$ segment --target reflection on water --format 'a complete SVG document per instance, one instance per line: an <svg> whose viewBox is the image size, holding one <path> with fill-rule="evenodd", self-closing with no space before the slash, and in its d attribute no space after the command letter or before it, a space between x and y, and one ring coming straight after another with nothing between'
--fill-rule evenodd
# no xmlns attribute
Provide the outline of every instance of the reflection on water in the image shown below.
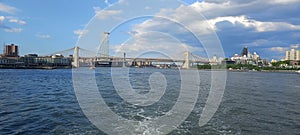
<svg viewBox="0 0 300 135"><path fill-rule="evenodd" d="M198 121L206 100L210 87L210 71L200 71L201 85L199 98L193 111L186 121L174 131L170 134L263 134L300 134L300 92L299 88L300 74L284 73L239 72L228 72L228 77L227 84L223 100L217 112L208 124L202 127L198 127ZM91 124L82 112L77 101L73 90L72 75L72 70L18 70L0 69L0 134L104 134ZM165 95L159 101L152 105L144 107L131 105L123 100L115 91L111 79L109 68L100 68L95 70L96 72L97 83L101 94L110 108L119 115L125 118L139 121L143 121L164 115L171 109L179 95L180 81L179 71L172 69L130 69L130 82L134 89L141 93L147 93L150 88L148 79L151 74L156 72L160 72L165 76L167 83L167 87Z"/></svg>

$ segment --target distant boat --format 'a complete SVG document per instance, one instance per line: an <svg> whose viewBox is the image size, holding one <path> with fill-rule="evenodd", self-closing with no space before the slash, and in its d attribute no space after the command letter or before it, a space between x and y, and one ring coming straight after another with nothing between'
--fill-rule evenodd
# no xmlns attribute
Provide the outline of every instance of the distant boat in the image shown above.
<svg viewBox="0 0 300 135"><path fill-rule="evenodd" d="M300 73L300 70L299 70L297 71L296 72L296 73Z"/></svg>
<svg viewBox="0 0 300 135"><path fill-rule="evenodd" d="M111 67L112 66L112 62L109 60L99 60L101 61L96 61L95 66L96 67Z"/></svg>

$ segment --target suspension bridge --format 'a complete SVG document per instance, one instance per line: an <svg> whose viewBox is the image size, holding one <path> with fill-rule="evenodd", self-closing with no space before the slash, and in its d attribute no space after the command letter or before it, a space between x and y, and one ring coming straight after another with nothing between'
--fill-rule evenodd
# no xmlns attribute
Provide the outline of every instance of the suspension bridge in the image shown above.
<svg viewBox="0 0 300 135"><path fill-rule="evenodd" d="M157 58L139 58L141 57L134 58L126 57L125 52L123 57L110 56L105 54L97 55L97 53L80 47L75 47L54 53L50 55L60 54L66 56L72 56L73 58L72 66L76 68L90 66L107 66L120 67L141 66L149 66L162 63L166 63L171 64L175 63L179 64L178 68L179 67L186 69L190 69L193 65L215 63L207 58L204 58L187 51L183 52L183 59L179 59Z"/></svg>
<svg viewBox="0 0 300 135"><path fill-rule="evenodd" d="M175 59L163 58L139 58L141 57L134 58L126 57L126 56L125 52L123 57L111 56L109 54L109 33L105 32L100 45L97 51L98 52L85 49L81 47L76 46L72 48L57 52L50 54L51 55L60 54L66 56L72 56L73 58L72 66L76 68L87 66L95 66L95 67L99 66L110 67L110 66L115 67L128 67L135 66L142 67L149 66L158 65L162 63L169 65L176 63L177 67L183 68L185 69L189 69L195 65L199 64L203 64L214 63L214 62L207 58L202 57L194 54L188 51L182 52L182 58Z"/></svg>

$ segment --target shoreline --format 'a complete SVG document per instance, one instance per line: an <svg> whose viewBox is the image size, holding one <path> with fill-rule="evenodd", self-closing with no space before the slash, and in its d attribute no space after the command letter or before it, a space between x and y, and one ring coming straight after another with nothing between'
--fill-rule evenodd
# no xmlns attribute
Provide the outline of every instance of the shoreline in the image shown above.
<svg viewBox="0 0 300 135"><path fill-rule="evenodd" d="M187 70L191 70L208 71L219 71L236 72L261 72L278 73L300 73L299 70L258 70L260 71L256 70L237 70L221 69L201 69L193 68L191 69L184 69ZM73 67L69 66L44 66L28 67L1 67L0 65L0 70L3 69L42 69L46 70L63 69L73 69ZM101 67L95 67L98 68L103 68ZM128 67L126 68L130 68L132 67ZM156 68L159 69L161 68ZM182 70L181 68L180 70Z"/></svg>
<svg viewBox="0 0 300 135"><path fill-rule="evenodd" d="M199 69L197 70L204 71L224 71L224 70L228 72L268 72L273 73L271 72L284 73L300 73L300 72L297 72L300 70L263 70L257 71L259 70L236 70L222 69Z"/></svg>

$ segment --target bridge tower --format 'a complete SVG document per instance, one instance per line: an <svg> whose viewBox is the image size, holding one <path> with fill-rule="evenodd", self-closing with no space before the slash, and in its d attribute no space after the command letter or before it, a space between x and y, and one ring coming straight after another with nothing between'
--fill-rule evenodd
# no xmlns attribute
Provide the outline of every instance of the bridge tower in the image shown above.
<svg viewBox="0 0 300 135"><path fill-rule="evenodd" d="M126 68L126 53L124 52L123 62L123 66L121 67Z"/></svg>
<svg viewBox="0 0 300 135"><path fill-rule="evenodd" d="M186 69L190 69L190 65L191 63L190 59L191 57L191 53L189 51L185 51L184 54L184 62L182 68Z"/></svg>
<svg viewBox="0 0 300 135"><path fill-rule="evenodd" d="M79 68L79 47L77 46L75 47L74 48L74 55L73 57L74 59L72 64L74 66L72 67Z"/></svg>
<svg viewBox="0 0 300 135"><path fill-rule="evenodd" d="M101 58L108 59L109 55L109 45L110 33L108 32L103 32L105 33L101 34L101 42L98 52L97 56Z"/></svg>

